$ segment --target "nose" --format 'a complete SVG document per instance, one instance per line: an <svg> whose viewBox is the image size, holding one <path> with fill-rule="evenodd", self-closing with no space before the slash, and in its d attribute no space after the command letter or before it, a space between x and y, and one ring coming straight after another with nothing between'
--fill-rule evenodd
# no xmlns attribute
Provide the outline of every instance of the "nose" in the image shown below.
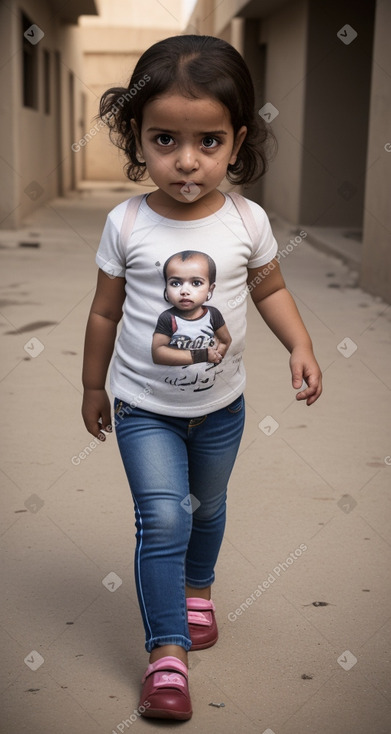
<svg viewBox="0 0 391 734"><path fill-rule="evenodd" d="M181 147L178 152L178 156L176 166L178 170L181 170L187 173L197 170L199 166L198 162L197 153L193 146L189 144Z"/></svg>
<svg viewBox="0 0 391 734"><path fill-rule="evenodd" d="M183 295L188 295L190 291L189 286L187 282L183 282L180 289L180 294Z"/></svg>

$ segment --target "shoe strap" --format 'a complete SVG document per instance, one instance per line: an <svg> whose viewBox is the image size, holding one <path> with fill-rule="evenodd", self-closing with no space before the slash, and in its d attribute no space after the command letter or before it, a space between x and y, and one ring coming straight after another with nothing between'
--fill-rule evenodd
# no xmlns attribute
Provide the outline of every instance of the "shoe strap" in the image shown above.
<svg viewBox="0 0 391 734"><path fill-rule="evenodd" d="M141 682L144 683L146 678L153 673L158 671L162 671L167 674L171 672L180 672L187 680L188 674L188 669L186 665L181 661L177 658L173 656L165 656L152 663L149 664Z"/></svg>
<svg viewBox="0 0 391 734"><path fill-rule="evenodd" d="M211 626L213 622L211 611L207 611L205 612L189 610L188 613L188 624L194 624L202 626Z"/></svg>
<svg viewBox="0 0 391 734"><path fill-rule="evenodd" d="M152 674L153 676L153 684L155 688L164 687L186 689L187 685L187 680L182 674L178 672L162 671L156 671Z"/></svg>
<svg viewBox="0 0 391 734"><path fill-rule="evenodd" d="M200 598L196 597L186 598L187 609L194 611L215 611L215 606L212 600L207 600Z"/></svg>

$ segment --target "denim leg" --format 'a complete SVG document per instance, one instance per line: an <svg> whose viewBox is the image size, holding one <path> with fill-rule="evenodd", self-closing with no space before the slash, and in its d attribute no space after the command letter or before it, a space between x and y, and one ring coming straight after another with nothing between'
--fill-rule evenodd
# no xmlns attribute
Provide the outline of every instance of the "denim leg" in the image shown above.
<svg viewBox="0 0 391 734"><path fill-rule="evenodd" d="M193 588L204 588L213 583L215 577L214 570L225 530L227 484L234 465L243 432L245 415L244 399L242 395L228 407L207 415L204 419L193 419L189 434L188 450L189 464L189 480L190 492L196 499L192 501L195 508L193 515L193 523L186 561L186 583Z"/></svg>
<svg viewBox="0 0 391 734"><path fill-rule="evenodd" d="M149 653L154 647L169 644L180 645L189 651L191 644L188 628L185 595L185 559L192 526L192 515L186 509L186 498L189 493L186 439L187 420L167 418L136 408L119 420L116 429L118 444L134 500L136 523L135 575L138 598L146 635L145 647Z"/></svg>

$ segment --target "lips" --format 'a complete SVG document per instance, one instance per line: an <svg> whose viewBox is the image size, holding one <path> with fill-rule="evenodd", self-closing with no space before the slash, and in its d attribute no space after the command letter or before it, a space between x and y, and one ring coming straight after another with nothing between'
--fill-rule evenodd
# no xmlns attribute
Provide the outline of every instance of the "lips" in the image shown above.
<svg viewBox="0 0 391 734"><path fill-rule="evenodd" d="M180 189L180 193L189 201L191 201L197 197L201 190L199 186L195 182L191 181L187 181L182 185Z"/></svg>
<svg viewBox="0 0 391 734"><path fill-rule="evenodd" d="M181 305L191 305L194 303L189 299L181 299L180 302Z"/></svg>

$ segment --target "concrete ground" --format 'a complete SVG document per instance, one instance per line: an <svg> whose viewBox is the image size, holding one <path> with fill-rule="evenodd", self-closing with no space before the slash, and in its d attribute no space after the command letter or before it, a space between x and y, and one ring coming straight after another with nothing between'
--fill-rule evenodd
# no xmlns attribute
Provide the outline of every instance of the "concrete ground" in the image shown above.
<svg viewBox="0 0 391 734"><path fill-rule="evenodd" d="M176 723L140 719L137 713L140 680L147 663L133 577L134 526L132 504L114 436L92 448L80 416L82 350L85 326L97 275L94 256L107 211L130 194L125 191L100 192L52 201L33 215L22 232L0 232L1 338L3 355L0 378L2 408L1 511L2 570L1 639L1 731L22 734L106 734L153 730L242 734L387 734L391 733L390 610L391 525L390 518L391 435L390 430L390 307L355 287L355 277L341 261L311 247L306 239L287 251L288 243L298 232L282 221L272 220L276 236L285 256L281 261L284 274L312 336L325 381L324 396L311 408L295 401L288 368L288 354L250 307L246 359L248 375L246 431L230 485L228 521L213 593L221 635L215 648L190 654L190 682L194 714L190 722Z"/></svg>

